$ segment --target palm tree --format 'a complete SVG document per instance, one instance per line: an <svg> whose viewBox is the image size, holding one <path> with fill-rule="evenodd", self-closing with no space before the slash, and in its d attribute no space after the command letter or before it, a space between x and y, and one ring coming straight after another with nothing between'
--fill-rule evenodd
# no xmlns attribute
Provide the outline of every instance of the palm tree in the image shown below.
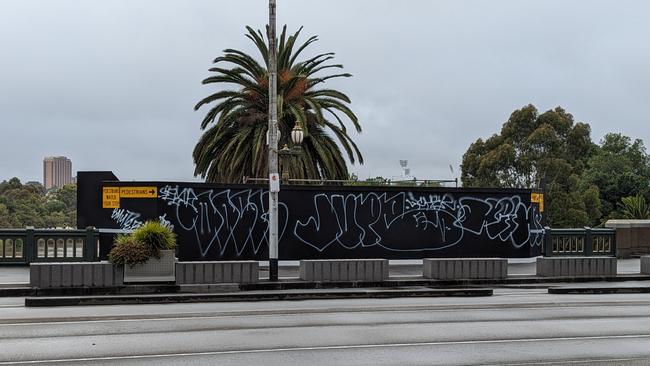
<svg viewBox="0 0 650 366"><path fill-rule="evenodd" d="M246 27L249 32L245 35L254 42L264 61L263 65L244 52L233 49L224 50L225 55L215 58L214 63L229 63L228 67L214 67L208 70L217 74L203 80L203 84L229 84L235 88L225 88L208 96L197 103L195 110L215 102L202 120L201 129L205 131L193 151L195 173L210 182L240 182L243 176L266 177L268 169L266 138L268 124L268 75L267 71L269 48L261 31ZM361 132L361 127L356 116L348 106L350 99L338 90L316 87L330 79L352 76L346 72L317 76L330 69L342 69L342 65L329 63L333 58L334 53L324 53L298 62L299 55L319 38L314 35L298 46L296 42L302 28L287 38L285 25L280 37L278 48L278 127L281 133L280 147L289 142L291 131L297 123L305 132L302 155L293 158L289 167L290 177L313 179L347 179L349 175L342 147L351 163L363 163L363 158L359 150L348 134L344 119L351 121L357 132Z"/></svg>
<svg viewBox="0 0 650 366"><path fill-rule="evenodd" d="M623 197L619 206L621 216L626 219L650 219L650 206L647 204L644 196L638 194L634 196Z"/></svg>

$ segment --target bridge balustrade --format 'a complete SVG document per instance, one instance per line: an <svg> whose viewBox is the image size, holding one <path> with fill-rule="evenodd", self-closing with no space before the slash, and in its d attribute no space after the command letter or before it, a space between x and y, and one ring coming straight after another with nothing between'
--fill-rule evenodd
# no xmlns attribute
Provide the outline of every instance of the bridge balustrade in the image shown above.
<svg viewBox="0 0 650 366"><path fill-rule="evenodd" d="M588 227L575 229L552 229L546 226L545 231L545 237L544 256L616 256L616 230L612 229L596 228L592 228Z"/></svg>
<svg viewBox="0 0 650 366"><path fill-rule="evenodd" d="M0 229L0 263L27 264L37 262L74 262L93 261L97 260L98 232L93 227L85 230L67 229L39 229L27 228L25 229Z"/></svg>

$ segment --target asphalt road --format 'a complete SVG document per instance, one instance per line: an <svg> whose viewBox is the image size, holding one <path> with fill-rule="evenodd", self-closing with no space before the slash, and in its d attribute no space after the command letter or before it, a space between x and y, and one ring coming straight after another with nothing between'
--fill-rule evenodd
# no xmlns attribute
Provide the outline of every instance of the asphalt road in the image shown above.
<svg viewBox="0 0 650 366"><path fill-rule="evenodd" d="M495 289L495 296L483 298L422 298L183 304L32 308L23 308L20 298L0 298L0 364L131 365L347 365L501 365L505 364L650 365L650 294L620 295L548 295L545 289L525 288Z"/></svg>

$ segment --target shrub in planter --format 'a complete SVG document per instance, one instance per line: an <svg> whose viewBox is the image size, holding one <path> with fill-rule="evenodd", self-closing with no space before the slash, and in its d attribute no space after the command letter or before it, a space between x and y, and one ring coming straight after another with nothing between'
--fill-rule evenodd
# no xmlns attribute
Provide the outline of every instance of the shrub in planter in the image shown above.
<svg viewBox="0 0 650 366"><path fill-rule="evenodd" d="M129 267L133 267L136 265L144 263L151 257L151 252L148 246L144 243L136 240L130 235L118 235L115 241L115 243L108 256L109 262L116 266L128 265Z"/></svg>
<svg viewBox="0 0 650 366"><path fill-rule="evenodd" d="M137 241L145 244L149 249L151 256L158 258L160 257L160 250L174 250L176 246L176 236L170 228L156 221L148 221L132 232L131 236Z"/></svg>
<svg viewBox="0 0 650 366"><path fill-rule="evenodd" d="M163 225L156 221L148 221L128 235L117 235L114 245L109 254L109 261L116 266L125 265L133 267L139 264L145 264L151 257L160 258L160 250L173 250L176 245L176 236L171 229Z"/></svg>

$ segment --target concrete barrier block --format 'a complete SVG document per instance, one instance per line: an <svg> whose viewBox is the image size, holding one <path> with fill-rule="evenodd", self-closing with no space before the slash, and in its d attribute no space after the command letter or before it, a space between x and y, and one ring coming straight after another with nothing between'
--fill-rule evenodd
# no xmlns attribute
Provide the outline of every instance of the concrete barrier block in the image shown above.
<svg viewBox="0 0 650 366"><path fill-rule="evenodd" d="M330 262L329 265L331 268L332 277L331 278L332 281L339 281L344 279L341 275L341 270L342 264L337 261L333 261L335 262ZM312 277L312 281L316 281L319 279L316 279Z"/></svg>
<svg viewBox="0 0 650 366"><path fill-rule="evenodd" d="M479 262L477 261L471 261L469 264L469 274L470 278L480 278L479 275L478 266Z"/></svg>
<svg viewBox="0 0 650 366"><path fill-rule="evenodd" d="M427 258L423 260L423 277L428 278L444 280L475 279L502 279L507 277L507 259L499 258Z"/></svg>
<svg viewBox="0 0 650 366"><path fill-rule="evenodd" d="M305 281L361 281L368 282L381 281L388 278L388 260L382 259L343 259L339 260L301 260L299 270L300 278Z"/></svg>
<svg viewBox="0 0 650 366"><path fill-rule="evenodd" d="M93 282L93 268L90 264L86 264L82 266L81 265L82 271L82 286L91 287Z"/></svg>
<svg viewBox="0 0 650 366"><path fill-rule="evenodd" d="M495 276L494 268L494 264L493 261L487 261L485 262L486 268L485 278L487 279L492 278Z"/></svg>
<svg viewBox="0 0 650 366"><path fill-rule="evenodd" d="M538 276L547 277L582 277L605 276L615 276L617 272L617 263L615 257L589 257L567 256L565 257L543 257L537 258L536 268Z"/></svg>
<svg viewBox="0 0 650 366"><path fill-rule="evenodd" d="M356 270L354 275L358 278L366 278L365 273L366 262L357 262L356 265Z"/></svg>
<svg viewBox="0 0 650 366"><path fill-rule="evenodd" d="M357 264L359 262L353 261L351 262L347 262L347 280L355 280L356 276L356 272Z"/></svg>
<svg viewBox="0 0 650 366"><path fill-rule="evenodd" d="M62 268L59 264L53 263L51 269L51 279L50 279L52 288L53 287L61 287L62 285Z"/></svg>
<svg viewBox="0 0 650 366"><path fill-rule="evenodd" d="M444 271L446 278L454 278L455 274L454 265L452 262L445 262L444 265L445 271Z"/></svg>
<svg viewBox="0 0 650 366"><path fill-rule="evenodd" d="M68 265L62 265L60 266L61 270L61 286L64 287L71 287L72 285L72 266Z"/></svg>
<svg viewBox="0 0 650 366"><path fill-rule="evenodd" d="M213 269L213 273L214 275L213 280L217 283L223 283L224 274L223 273L224 269L224 265L217 265L216 263L212 263L211 265Z"/></svg>
<svg viewBox="0 0 650 366"><path fill-rule="evenodd" d="M376 267L373 262L369 262L365 264L364 268L364 272L363 276L365 276L365 278L375 278L374 274L375 268ZM376 277L379 278L380 278L380 276Z"/></svg>
<svg viewBox="0 0 650 366"><path fill-rule="evenodd" d="M642 256L640 259L640 273L643 274L650 274L650 256Z"/></svg>
<svg viewBox="0 0 650 366"><path fill-rule="evenodd" d="M233 263L233 282L236 283L241 283L242 281L242 267L240 263Z"/></svg>
<svg viewBox="0 0 650 366"><path fill-rule="evenodd" d="M229 262L224 262L223 265L223 282L228 283L233 283L233 263Z"/></svg>
<svg viewBox="0 0 650 366"><path fill-rule="evenodd" d="M77 264L79 265L72 266L72 281L71 286L74 287L82 287L83 285L83 273L84 265L82 264Z"/></svg>
<svg viewBox="0 0 650 366"><path fill-rule="evenodd" d="M349 262L339 262L338 265L339 263L338 269L339 267L339 279L342 281L348 281L349 279L348 272L348 268Z"/></svg>
<svg viewBox="0 0 650 366"><path fill-rule="evenodd" d="M214 272L215 267L213 263L202 263L201 266L201 277L196 279L202 283L210 283L215 277L215 270Z"/></svg>
<svg viewBox="0 0 650 366"><path fill-rule="evenodd" d="M259 263L256 261L208 261L204 262L176 262L176 284L205 284L228 283L253 283L259 281Z"/></svg>
<svg viewBox="0 0 650 366"><path fill-rule="evenodd" d="M103 282L103 286L108 287L113 286L116 281L116 280L112 266L102 266L103 272L103 276L102 280Z"/></svg>
<svg viewBox="0 0 650 366"><path fill-rule="evenodd" d="M123 285L123 273L121 268L117 267L113 267L110 263L104 262L71 262L67 263L34 263L30 265L30 285L37 288L58 288L81 287L102 287L119 286Z"/></svg>
<svg viewBox="0 0 650 366"><path fill-rule="evenodd" d="M312 267L311 265L311 269L308 273L309 277L313 279L317 277L318 276L322 276L323 269L328 265L325 263L320 262L316 262Z"/></svg>
<svg viewBox="0 0 650 366"><path fill-rule="evenodd" d="M30 286L33 287L37 287L37 284L39 284L39 281L40 271L42 267L38 265L34 264L30 265Z"/></svg>

